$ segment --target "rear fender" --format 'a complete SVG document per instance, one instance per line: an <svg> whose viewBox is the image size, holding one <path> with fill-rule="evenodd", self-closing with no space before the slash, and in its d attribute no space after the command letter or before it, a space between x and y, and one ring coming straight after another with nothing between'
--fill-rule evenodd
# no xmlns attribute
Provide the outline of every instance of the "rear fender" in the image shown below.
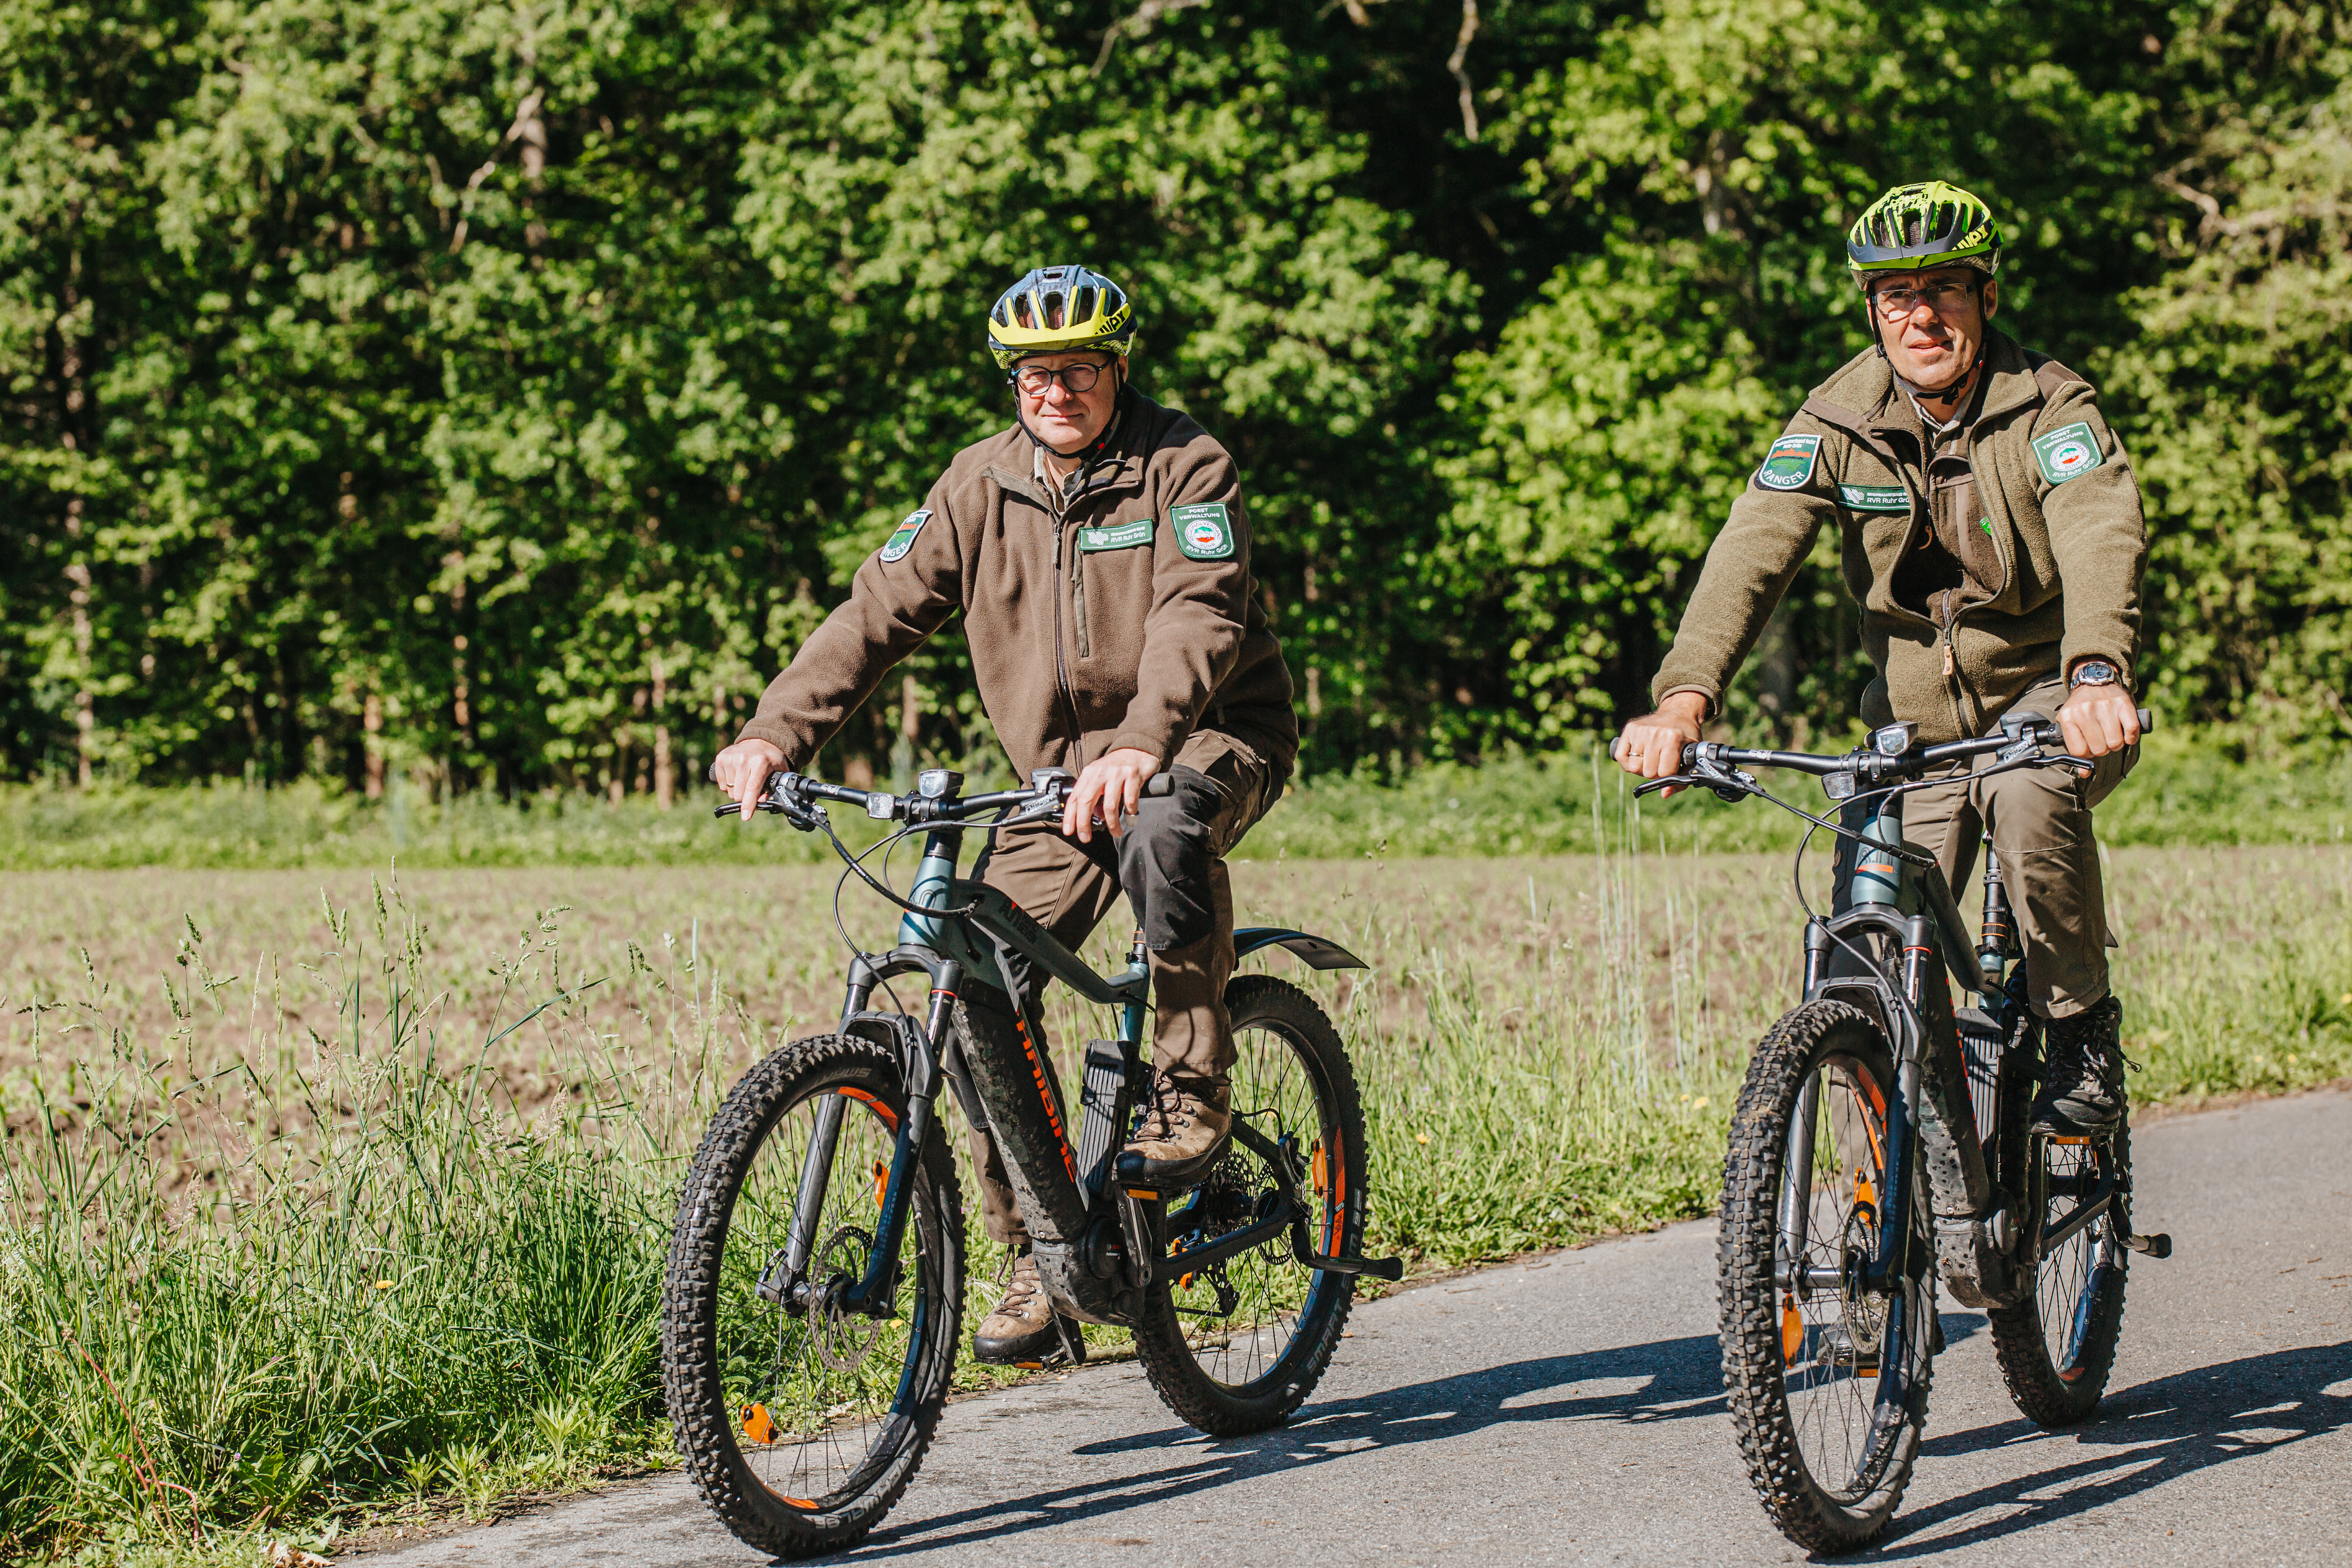
<svg viewBox="0 0 2352 1568"><path fill-rule="evenodd" d="M1311 967L1318 970L1369 969L1369 965L1347 950L1324 938L1286 928L1239 928L1234 933L1236 958L1272 945L1286 948Z"/></svg>

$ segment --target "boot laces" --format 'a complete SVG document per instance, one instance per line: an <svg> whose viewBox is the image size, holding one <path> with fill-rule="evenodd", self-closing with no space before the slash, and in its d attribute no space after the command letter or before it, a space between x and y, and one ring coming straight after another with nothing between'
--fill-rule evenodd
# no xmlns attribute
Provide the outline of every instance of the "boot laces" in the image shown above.
<svg viewBox="0 0 2352 1568"><path fill-rule="evenodd" d="M1042 1282L1031 1254L1024 1253L1016 1256L1007 1263L1005 1287L991 1315L1023 1317L1042 1288Z"/></svg>

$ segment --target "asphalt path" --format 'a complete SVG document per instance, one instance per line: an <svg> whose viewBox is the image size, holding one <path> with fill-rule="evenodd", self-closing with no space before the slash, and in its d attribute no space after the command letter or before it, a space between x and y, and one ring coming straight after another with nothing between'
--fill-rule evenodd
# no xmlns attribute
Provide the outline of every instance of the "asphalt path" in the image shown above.
<svg viewBox="0 0 2352 1568"><path fill-rule="evenodd" d="M1357 1308L1352 1331L1316 1396L1287 1428L1241 1441L1212 1442L1169 1417L1132 1363L1093 1367L950 1405L926 1465L890 1518L847 1560L968 1564L1304 1565L1362 1560L1410 1563L1769 1563L1806 1560L1770 1528L1744 1477L1721 1393L1715 1335L1714 1225L1702 1221L1426 1285ZM2135 1131L2138 1226L2175 1237L2172 1259L2134 1258L2121 1350L2100 1415L2079 1429L2042 1433L2019 1416L2000 1386L1981 1314L1948 1310L1924 1455L1896 1526L1880 1545L1854 1559L2045 1565L2352 1563L2352 1094L2333 1090L2154 1121ZM682 1479L672 1475L539 1510L470 1532L384 1551L382 1568L727 1565L761 1561L718 1525Z"/></svg>

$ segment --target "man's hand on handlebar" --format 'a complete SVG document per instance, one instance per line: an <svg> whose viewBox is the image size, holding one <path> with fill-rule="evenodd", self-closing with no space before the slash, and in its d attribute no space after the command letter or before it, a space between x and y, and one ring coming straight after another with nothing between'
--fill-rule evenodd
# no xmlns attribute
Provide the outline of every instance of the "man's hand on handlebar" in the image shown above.
<svg viewBox="0 0 2352 1568"><path fill-rule="evenodd" d="M2095 759L2126 748L2141 739L2142 728L2132 695L2119 683L2076 686L2060 709L2056 719L2069 753Z"/></svg>
<svg viewBox="0 0 2352 1568"><path fill-rule="evenodd" d="M740 741L719 752L710 768L710 780L740 806L740 821L749 823L758 816L757 804L773 773L784 770L785 759L782 750L768 741L754 738Z"/></svg>
<svg viewBox="0 0 2352 1568"><path fill-rule="evenodd" d="M1121 748L1108 752L1085 767L1072 788L1063 812L1061 832L1084 843L1090 842L1095 820L1098 816L1114 837L1121 835L1125 819L1132 816L1148 783L1159 769L1159 759L1151 753L1136 748Z"/></svg>
<svg viewBox="0 0 2352 1568"><path fill-rule="evenodd" d="M1706 699L1696 691L1670 693L1654 713L1630 721L1611 753L1623 770L1643 779L1661 779L1681 773L1685 748L1700 741L1707 706Z"/></svg>

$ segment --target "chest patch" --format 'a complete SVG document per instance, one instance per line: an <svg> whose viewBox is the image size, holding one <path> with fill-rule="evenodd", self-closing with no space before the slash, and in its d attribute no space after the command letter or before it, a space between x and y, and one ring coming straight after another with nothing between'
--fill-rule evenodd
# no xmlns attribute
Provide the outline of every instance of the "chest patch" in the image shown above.
<svg viewBox="0 0 2352 1568"><path fill-rule="evenodd" d="M1223 560L1234 555L1234 541L1226 508L1221 501L1180 505L1171 509L1170 521L1181 554L1192 560Z"/></svg>
<svg viewBox="0 0 2352 1568"><path fill-rule="evenodd" d="M1783 491L1795 489L1805 484L1812 476L1822 438L1819 435L1785 434L1775 441L1755 476L1755 483L1764 488Z"/></svg>
<svg viewBox="0 0 2352 1568"><path fill-rule="evenodd" d="M1127 522L1099 527L1080 527L1077 536L1078 550L1087 552L1126 550L1150 543L1155 527L1154 519L1146 518Z"/></svg>
<svg viewBox="0 0 2352 1568"><path fill-rule="evenodd" d="M886 563L896 563L908 553L921 530L932 516L931 510L925 509L911 512L890 535L879 552L879 559Z"/></svg>
<svg viewBox="0 0 2352 1568"><path fill-rule="evenodd" d="M1900 486L1891 487L1842 485L1840 490L1844 505L1851 510L1871 512L1908 512L1913 503L1906 491Z"/></svg>
<svg viewBox="0 0 2352 1568"><path fill-rule="evenodd" d="M2035 438L2032 444L2044 478L2053 486L2099 467L2104 460L2092 429L2087 424L2079 422Z"/></svg>

